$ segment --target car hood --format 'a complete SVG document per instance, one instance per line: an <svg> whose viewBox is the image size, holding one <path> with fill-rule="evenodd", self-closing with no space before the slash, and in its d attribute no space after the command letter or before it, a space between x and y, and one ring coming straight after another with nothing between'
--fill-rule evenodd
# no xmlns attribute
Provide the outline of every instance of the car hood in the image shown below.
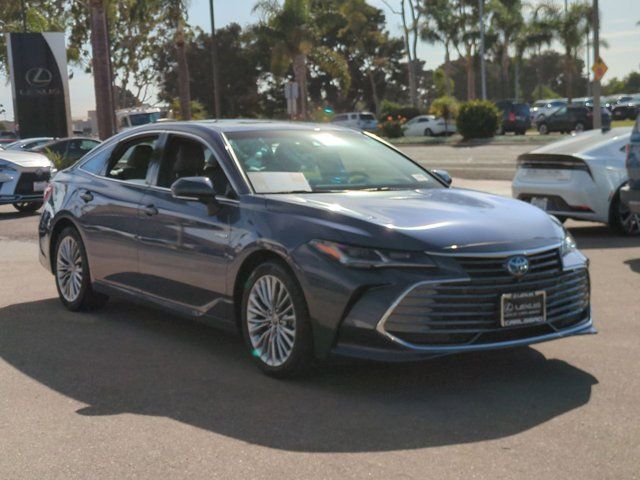
<svg viewBox="0 0 640 480"><path fill-rule="evenodd" d="M341 238L328 239L389 248L423 249L435 253L491 253L532 250L559 244L563 237L563 229L545 212L524 202L486 193L464 189L435 189L380 192L319 193L268 195L274 207L296 206L305 209L313 209L314 213L307 211L302 215L315 217L326 225L328 220L341 231ZM297 213L289 208L284 208L284 212ZM351 228L341 228L345 223Z"/></svg>
<svg viewBox="0 0 640 480"><path fill-rule="evenodd" d="M32 152L2 150L0 153L0 163L10 163L19 167L28 168L51 167L51 162L45 155Z"/></svg>

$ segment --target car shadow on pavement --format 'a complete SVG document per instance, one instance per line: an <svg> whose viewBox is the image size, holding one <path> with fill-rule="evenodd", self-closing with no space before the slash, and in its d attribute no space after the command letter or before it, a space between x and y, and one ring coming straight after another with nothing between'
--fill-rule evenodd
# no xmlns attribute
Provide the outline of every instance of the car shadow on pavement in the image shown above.
<svg viewBox="0 0 640 480"><path fill-rule="evenodd" d="M12 219L30 217L34 216L38 216L42 213L39 210L35 212L30 212L8 211L0 211L0 221L4 220L8 220Z"/></svg>
<svg viewBox="0 0 640 480"><path fill-rule="evenodd" d="M608 227L603 225L593 226L569 227L569 231L575 238L579 248L587 250L592 249L620 248L635 247L640 247L640 237L626 236L614 232Z"/></svg>
<svg viewBox="0 0 640 480"><path fill-rule="evenodd" d="M497 439L521 432L587 404L596 378L562 360L545 358L540 352L530 348L449 357L416 364L383 364L343 362L325 365L306 377L288 382L263 376L252 364L239 337L191 321L121 301L113 301L98 313L72 313L65 310L56 298L0 308L0 358L41 384L87 405L76 412L82 415L114 415L123 413L162 416L243 441L281 450L312 452L350 452L402 450Z"/></svg>

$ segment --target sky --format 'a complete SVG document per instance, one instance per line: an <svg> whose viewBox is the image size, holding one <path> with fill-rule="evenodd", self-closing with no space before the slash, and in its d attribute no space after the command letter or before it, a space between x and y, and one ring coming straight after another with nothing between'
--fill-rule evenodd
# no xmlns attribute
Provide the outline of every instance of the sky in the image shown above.
<svg viewBox="0 0 640 480"><path fill-rule="evenodd" d="M640 19L640 0L600 0L601 17L601 37L606 39L609 44L609 49L601 49L601 56L609 68L604 81L614 77L623 77L631 71L640 69L640 26L635 25ZM70 81L70 94L72 119L86 119L88 110L95 109L95 101L92 76L77 69L72 69L73 77ZM256 0L215 0L216 28L235 22L244 26L257 20L257 16L251 13ZM200 27L206 31L210 31L209 16L209 0L191 0L189 11L189 22ZM421 43L419 47L419 57L426 62L426 68L430 69L442 64L444 57L444 49L439 45L432 45ZM0 76L0 102L6 111L0 118L12 120L13 110L10 85L7 79ZM393 14L382 0L369 0L369 3L384 10L387 17L387 28L395 35L400 35L400 18ZM397 4L401 0L388 0L389 5Z"/></svg>

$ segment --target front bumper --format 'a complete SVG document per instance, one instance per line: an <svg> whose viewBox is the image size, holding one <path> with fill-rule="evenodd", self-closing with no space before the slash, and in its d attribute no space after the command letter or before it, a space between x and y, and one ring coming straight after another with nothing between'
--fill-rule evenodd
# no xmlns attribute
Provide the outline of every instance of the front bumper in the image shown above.
<svg viewBox="0 0 640 480"><path fill-rule="evenodd" d="M37 182L48 182L51 176L51 172L49 168L14 168L0 172L0 204L9 204L21 202L43 202L44 190L40 191L33 190Z"/></svg>
<svg viewBox="0 0 640 480"><path fill-rule="evenodd" d="M372 288L361 296L342 322L331 353L335 355L385 361L410 361L457 353L490 350L528 345L576 335L597 333L592 324L590 302L590 283L585 259L578 251L561 258L557 249L527 254L532 270L518 281L504 271L503 264L508 257L448 258L450 262L459 264L466 274L445 278L422 280L400 289L391 285ZM500 324L500 298L503 293L531 292L545 290L545 322L505 327Z"/></svg>
<svg viewBox="0 0 640 480"><path fill-rule="evenodd" d="M621 189L620 197L622 202L627 205L630 211L635 214L640 214L640 190L628 188L630 186L626 186Z"/></svg>

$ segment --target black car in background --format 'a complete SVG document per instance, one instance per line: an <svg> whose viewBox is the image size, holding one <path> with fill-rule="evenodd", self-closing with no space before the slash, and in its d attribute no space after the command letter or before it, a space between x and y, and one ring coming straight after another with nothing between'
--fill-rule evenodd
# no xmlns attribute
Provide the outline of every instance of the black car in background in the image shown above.
<svg viewBox="0 0 640 480"><path fill-rule="evenodd" d="M525 103L517 103L510 101L503 101L495 103L502 114L502 123L499 129L499 133L513 132L518 135L524 135L531 126L531 114L529 105Z"/></svg>
<svg viewBox="0 0 640 480"><path fill-rule="evenodd" d="M74 163L102 142L98 140L87 137L70 137L68 138L58 139L32 149L32 151L45 154L50 157L59 157L61 166L67 166Z"/></svg>
<svg viewBox="0 0 640 480"><path fill-rule="evenodd" d="M540 134L545 135L551 132L561 132L568 133L572 131L580 132L593 129L593 107L587 106L570 106L559 108L557 111L538 122L538 130ZM611 126L611 116L606 108L602 107L601 110L602 128L608 130Z"/></svg>
<svg viewBox="0 0 640 480"><path fill-rule="evenodd" d="M621 102L613 106L612 111L612 116L614 120L624 120L628 119L631 120L635 119L640 112L640 96L631 97L628 101Z"/></svg>

